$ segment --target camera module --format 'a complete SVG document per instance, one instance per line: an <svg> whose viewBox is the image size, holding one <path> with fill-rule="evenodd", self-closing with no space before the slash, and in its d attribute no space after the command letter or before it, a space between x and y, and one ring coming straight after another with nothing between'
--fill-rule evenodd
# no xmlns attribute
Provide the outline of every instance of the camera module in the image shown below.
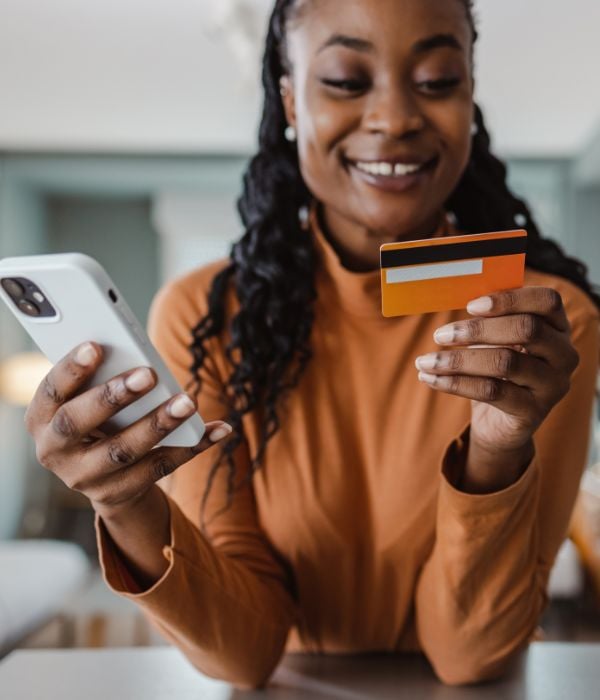
<svg viewBox="0 0 600 700"><path fill-rule="evenodd" d="M2 286L9 295L13 298L17 299L25 295L25 288L16 280L10 278L6 278L1 281Z"/></svg>
<svg viewBox="0 0 600 700"><path fill-rule="evenodd" d="M17 304L20 310L30 316L39 316L41 312L38 306L32 302L24 298L18 300Z"/></svg>
<svg viewBox="0 0 600 700"><path fill-rule="evenodd" d="M30 317L49 318L58 318L58 314L45 295L33 281L25 277L20 277L16 278L1 278L0 283L6 292L10 297L14 305L24 314Z"/></svg>

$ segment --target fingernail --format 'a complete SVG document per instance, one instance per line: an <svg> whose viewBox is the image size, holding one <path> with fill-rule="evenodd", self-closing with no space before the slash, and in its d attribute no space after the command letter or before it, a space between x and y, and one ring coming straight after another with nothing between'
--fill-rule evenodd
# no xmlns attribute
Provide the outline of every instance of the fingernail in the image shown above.
<svg viewBox="0 0 600 700"><path fill-rule="evenodd" d="M436 330L434 334L434 340L438 343L443 344L452 342L455 336L455 332L453 324L449 324Z"/></svg>
<svg viewBox="0 0 600 700"><path fill-rule="evenodd" d="M225 423L221 426L216 428L210 433L209 438L211 442L215 443L223 439L232 433L233 427Z"/></svg>
<svg viewBox="0 0 600 700"><path fill-rule="evenodd" d="M419 372L418 379L423 382L430 384L434 384L437 380L437 376L435 375L430 374L422 372Z"/></svg>
<svg viewBox="0 0 600 700"><path fill-rule="evenodd" d="M485 296L474 300L468 303L467 307L467 311L473 314L484 313L488 312L492 309L493 305L493 299L489 296Z"/></svg>
<svg viewBox="0 0 600 700"><path fill-rule="evenodd" d="M170 402L167 407L167 411L173 418L181 418L189 416L197 409L189 396L185 394L180 394Z"/></svg>
<svg viewBox="0 0 600 700"><path fill-rule="evenodd" d="M88 366L92 364L96 358L97 355L96 350L91 343L84 343L77 351L75 358L75 360L79 365L84 366Z"/></svg>
<svg viewBox="0 0 600 700"><path fill-rule="evenodd" d="M436 366L437 362L437 354L432 353L426 355L417 357L415 363L416 368L422 370L431 370Z"/></svg>
<svg viewBox="0 0 600 700"><path fill-rule="evenodd" d="M151 371L147 368L139 368L125 379L125 384L128 389L135 392L141 391L152 386L154 379Z"/></svg>

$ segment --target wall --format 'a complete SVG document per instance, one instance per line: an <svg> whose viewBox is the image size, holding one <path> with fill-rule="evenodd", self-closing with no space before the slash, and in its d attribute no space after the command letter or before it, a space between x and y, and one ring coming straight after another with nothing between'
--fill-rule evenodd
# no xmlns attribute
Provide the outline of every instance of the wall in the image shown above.
<svg viewBox="0 0 600 700"><path fill-rule="evenodd" d="M93 257L103 265L141 322L145 325L150 302L159 285L158 237L150 221L151 202L146 198L111 198L104 195L93 197L87 196L49 196L47 200L48 216L47 239L49 249L54 253L78 251Z"/></svg>
<svg viewBox="0 0 600 700"><path fill-rule="evenodd" d="M28 482L28 467L32 459L32 442L23 425L24 408L10 405L0 399L0 540L14 536L19 527L21 512L25 501ZM36 191L20 183L0 161L0 257L31 254L46 251L45 233L46 219L43 200ZM0 304L0 360L16 352L29 349L31 345L28 338L4 304Z"/></svg>

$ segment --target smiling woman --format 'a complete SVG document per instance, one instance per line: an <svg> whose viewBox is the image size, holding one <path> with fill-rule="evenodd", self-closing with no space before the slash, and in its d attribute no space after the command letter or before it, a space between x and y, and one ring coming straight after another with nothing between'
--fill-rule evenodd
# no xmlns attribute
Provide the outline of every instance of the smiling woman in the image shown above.
<svg viewBox="0 0 600 700"><path fill-rule="evenodd" d="M477 36L468 0L277 0L269 25L263 68L265 103L257 153L248 167L239 209L246 230L229 257L170 282L155 298L149 320L149 334L182 386L196 397L199 413L208 418L226 417L235 430L214 460L205 445L185 463L180 453L161 453L160 465L141 459L160 425L151 419L84 453L95 482L77 481L96 508L99 549L106 579L116 591L133 599L202 672L247 687L265 684L285 650L338 653L422 651L445 683L468 683L499 676L531 638L546 602L547 579L568 524L586 457L598 356L599 298L587 280L585 266L542 237L526 205L509 192L504 165L493 156L482 114L473 101L473 46ZM528 230L526 285L475 300L465 309L394 318L382 317L379 257L381 243L513 229L518 218ZM98 355L86 369L74 368L72 357L53 370L28 416L49 466L69 472L78 461L61 441L53 412L76 425L84 404L48 406L48 395L64 397L100 362ZM110 463L116 444L136 465ZM89 396L84 425L94 424L94 402ZM136 498L122 496L136 478ZM167 472L160 489L153 483Z"/></svg>

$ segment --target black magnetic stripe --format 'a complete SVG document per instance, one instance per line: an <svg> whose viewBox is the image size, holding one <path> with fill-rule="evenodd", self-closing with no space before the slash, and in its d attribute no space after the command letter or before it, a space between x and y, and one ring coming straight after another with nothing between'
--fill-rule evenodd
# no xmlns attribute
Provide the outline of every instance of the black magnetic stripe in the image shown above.
<svg viewBox="0 0 600 700"><path fill-rule="evenodd" d="M527 236L522 236L513 238L502 238L476 242L441 245L382 251L381 256L381 267L386 268L392 268L411 265L500 256L526 253L527 247Z"/></svg>

